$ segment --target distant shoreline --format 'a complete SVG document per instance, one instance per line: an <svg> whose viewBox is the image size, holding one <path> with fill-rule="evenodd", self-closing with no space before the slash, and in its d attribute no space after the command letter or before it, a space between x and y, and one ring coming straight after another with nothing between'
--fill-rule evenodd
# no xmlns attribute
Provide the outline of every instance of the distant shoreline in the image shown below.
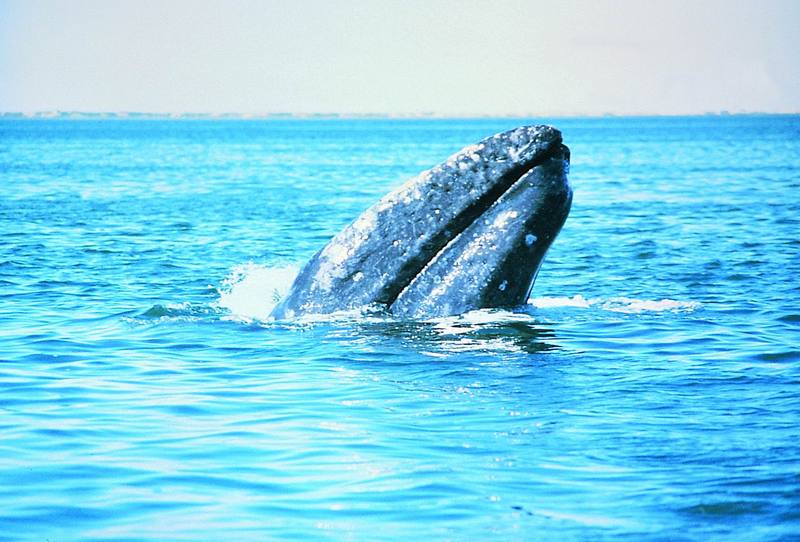
<svg viewBox="0 0 800 542"><path fill-rule="evenodd" d="M259 114L237 113L160 113L138 112L91 112L69 111L38 111L36 112L0 112L0 120L214 120L253 120L257 121L270 120L442 120L465 119L525 119L536 118L559 119L582 118L587 119L628 118L745 117L787 117L800 115L800 112L790 113L749 112L730 113L725 111L694 114L590 114L514 114L486 115L422 113L396 114L378 113L267 113Z"/></svg>

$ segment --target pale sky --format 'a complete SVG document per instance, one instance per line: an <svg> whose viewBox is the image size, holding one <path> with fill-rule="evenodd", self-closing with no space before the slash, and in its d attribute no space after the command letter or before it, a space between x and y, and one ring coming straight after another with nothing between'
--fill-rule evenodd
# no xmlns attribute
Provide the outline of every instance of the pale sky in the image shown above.
<svg viewBox="0 0 800 542"><path fill-rule="evenodd" d="M0 111L198 112L275 113L361 113L473 115L688 114L710 112L800 112L800 0L688 1L380 0L191 1L187 0L0 0Z"/></svg>

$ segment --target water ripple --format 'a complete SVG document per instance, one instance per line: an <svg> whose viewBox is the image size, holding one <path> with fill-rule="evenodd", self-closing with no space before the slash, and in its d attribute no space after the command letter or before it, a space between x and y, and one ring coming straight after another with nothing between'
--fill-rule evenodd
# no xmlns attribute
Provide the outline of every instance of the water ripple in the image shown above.
<svg viewBox="0 0 800 542"><path fill-rule="evenodd" d="M574 210L550 252L529 303L512 311L488 310L426 322L401 321L370 312L283 322L269 321L268 314L302 263L333 234L387 190L470 142L528 119L435 121L3 122L0 185L0 521L4 540L290 539L295 540L630 539L634 540L791 539L800 527L799 352L797 201L797 117L731 117L642 119L558 119L573 156Z"/></svg>

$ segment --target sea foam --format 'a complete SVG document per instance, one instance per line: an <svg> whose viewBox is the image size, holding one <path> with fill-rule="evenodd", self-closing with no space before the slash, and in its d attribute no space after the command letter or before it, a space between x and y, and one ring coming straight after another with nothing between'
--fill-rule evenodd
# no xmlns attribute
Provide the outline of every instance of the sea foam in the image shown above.
<svg viewBox="0 0 800 542"><path fill-rule="evenodd" d="M271 267L249 262L233 267L230 273L223 281L219 289L220 297L215 303L215 308L227 310L231 313L225 317L228 319L242 321L268 320L271 311L288 291L298 272L298 268L294 266L278 267Z"/></svg>
<svg viewBox="0 0 800 542"><path fill-rule="evenodd" d="M218 300L213 304L214 308L230 311L224 318L236 321L268 321L270 313L283 296L287 294L299 270L297 266L272 267L251 262L234 266L219 288L220 295ZM631 298L622 296L606 298L586 298L579 294L569 297L531 297L527 304L538 309L576 308L600 310L628 314L670 312L692 312L702 307L699 302L668 299L650 300ZM493 321L503 317L495 312L475 311L469 315L473 318L487 318ZM512 313L501 312L507 318ZM352 318L352 313L348 310L347 315Z"/></svg>

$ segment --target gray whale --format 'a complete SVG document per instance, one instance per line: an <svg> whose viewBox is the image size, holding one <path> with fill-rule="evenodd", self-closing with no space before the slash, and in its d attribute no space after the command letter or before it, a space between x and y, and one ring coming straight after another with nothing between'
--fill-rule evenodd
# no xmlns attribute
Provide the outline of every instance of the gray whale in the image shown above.
<svg viewBox="0 0 800 542"><path fill-rule="evenodd" d="M424 172L383 197L328 242L300 271L288 293L269 315L277 319L371 307L384 310L397 317L419 319L458 314L480 308L510 308L526 302L546 252L566 220L572 202L572 190L567 179L570 155L557 129L546 125L524 126L489 137L454 154L447 161Z"/></svg>

